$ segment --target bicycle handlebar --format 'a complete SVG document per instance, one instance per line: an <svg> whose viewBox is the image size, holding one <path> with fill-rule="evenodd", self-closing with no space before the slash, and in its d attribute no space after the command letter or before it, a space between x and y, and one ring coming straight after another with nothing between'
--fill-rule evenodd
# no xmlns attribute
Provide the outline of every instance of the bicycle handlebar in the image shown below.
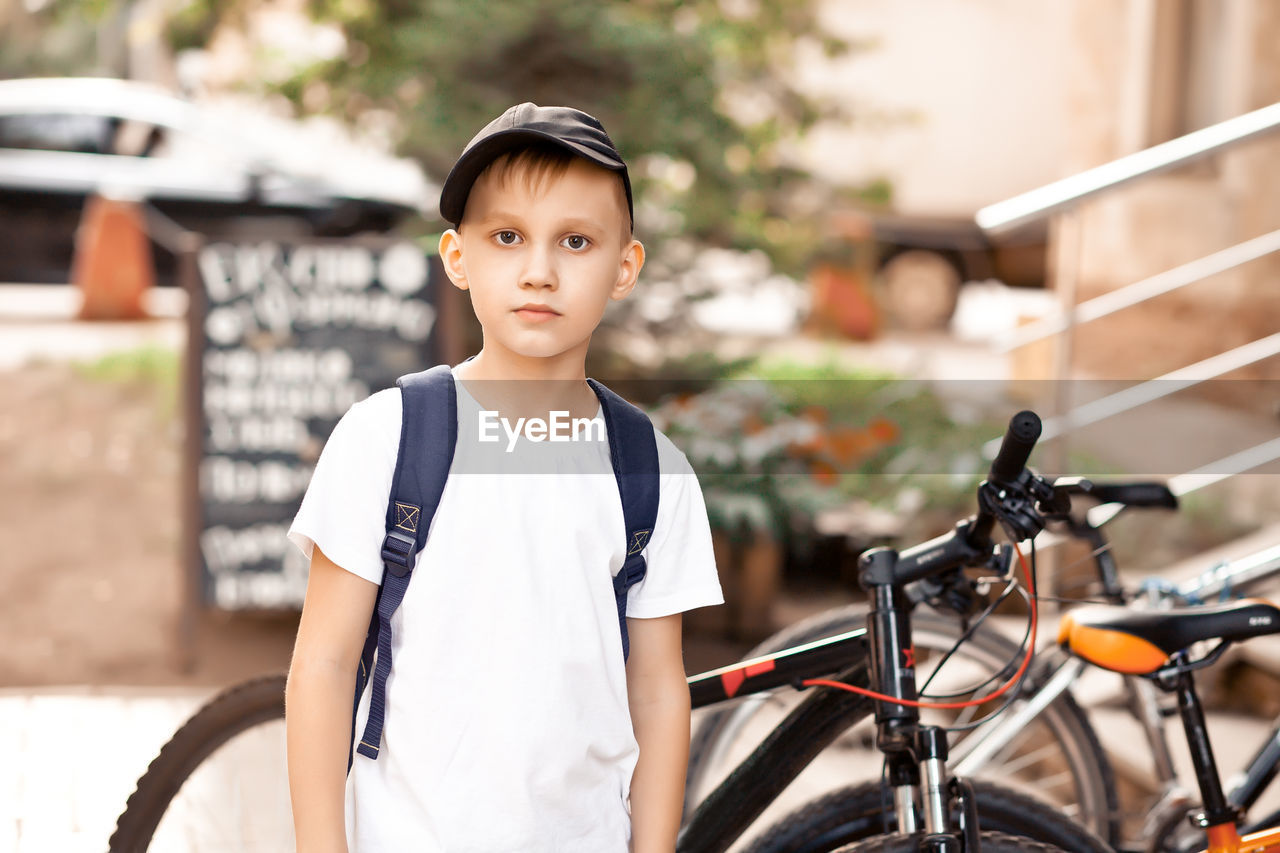
<svg viewBox="0 0 1280 853"><path fill-rule="evenodd" d="M1015 414L1010 421L999 450L990 467L988 479L992 482L1002 484L1013 484L1020 477L1042 431L1041 419L1032 411L1025 410Z"/></svg>
<svg viewBox="0 0 1280 853"><path fill-rule="evenodd" d="M907 549L886 560L886 549L871 549L860 560L860 582L864 585L904 585L949 571L990 561L994 556L991 534L998 519L1003 520L1012 529L1025 534L1029 528L1042 528L1043 521L1034 510L1038 491L1051 488L1034 477L1028 480L1023 476L1027 461L1041 432L1041 420L1033 411L1025 410L1015 414L1010 421L987 481L980 485L978 494L979 510L975 516L959 523L951 532Z"/></svg>

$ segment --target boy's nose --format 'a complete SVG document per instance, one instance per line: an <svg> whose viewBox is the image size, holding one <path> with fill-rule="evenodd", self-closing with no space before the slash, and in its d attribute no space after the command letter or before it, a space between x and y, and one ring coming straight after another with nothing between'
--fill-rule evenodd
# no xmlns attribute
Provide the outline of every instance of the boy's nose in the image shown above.
<svg viewBox="0 0 1280 853"><path fill-rule="evenodd" d="M558 278L553 257L551 251L545 248L532 247L525 254L525 264L521 274L521 287L556 289Z"/></svg>

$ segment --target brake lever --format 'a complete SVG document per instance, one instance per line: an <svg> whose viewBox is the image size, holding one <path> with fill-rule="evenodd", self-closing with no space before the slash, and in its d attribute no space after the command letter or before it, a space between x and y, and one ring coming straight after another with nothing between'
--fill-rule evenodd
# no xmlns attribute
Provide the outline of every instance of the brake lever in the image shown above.
<svg viewBox="0 0 1280 853"><path fill-rule="evenodd" d="M971 580L960 568L920 580L908 586L908 596L914 603L925 602L940 610L944 608L959 615L966 630L968 626L968 617L986 608L990 602L987 592L992 582L1006 582L1010 579L1014 552L1011 545L1002 544L995 547L987 560L974 566L991 574Z"/></svg>
<svg viewBox="0 0 1280 853"><path fill-rule="evenodd" d="M1042 478L1032 477L1034 484L1031 489L1033 495L1041 512L1048 516L1069 517L1072 506L1071 496L1080 494L1089 495L1093 493L1094 484L1087 477L1060 477L1050 483Z"/></svg>
<svg viewBox="0 0 1280 853"><path fill-rule="evenodd" d="M924 588L920 591L927 603L938 610L947 609L959 615L963 626L967 631L969 616L981 609L985 604L984 597L979 594L974 585L958 568L938 576L926 579Z"/></svg>
<svg viewBox="0 0 1280 853"><path fill-rule="evenodd" d="M1015 483L1001 484L985 481L978 488L978 499L980 511L998 519L1015 541L1020 541L1034 537L1044 528L1046 522L1037 510L1037 503L1052 500L1052 487L1027 469Z"/></svg>

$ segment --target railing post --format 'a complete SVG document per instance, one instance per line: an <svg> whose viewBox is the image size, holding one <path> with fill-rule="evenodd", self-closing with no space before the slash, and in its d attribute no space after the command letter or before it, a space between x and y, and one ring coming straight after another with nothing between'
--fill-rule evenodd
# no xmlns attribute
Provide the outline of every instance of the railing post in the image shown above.
<svg viewBox="0 0 1280 853"><path fill-rule="evenodd" d="M187 340L182 369L182 421L184 437L182 476L182 589L177 631L177 654L179 671L189 675L197 664L198 624L202 599L201 557L199 535L203 525L199 478L199 465L202 454L205 428L203 411L200 403L203 380L204 319L207 311L205 290L198 268L198 256L204 242L203 235L182 230L175 235L171 247L178 256L178 282L188 295L187 324Z"/></svg>
<svg viewBox="0 0 1280 853"><path fill-rule="evenodd" d="M1053 384L1054 414L1068 424L1068 429L1051 441L1047 456L1048 466L1055 475L1068 472L1068 452L1069 418L1073 405L1073 396L1071 388L1074 335L1077 317L1077 303L1078 283L1082 254L1082 230L1078 208L1070 208L1057 215L1052 222L1052 244L1054 248L1053 286L1060 302L1064 325L1057 338L1055 350ZM1041 584L1051 597L1058 593L1057 577L1061 559L1061 549L1054 549L1047 554Z"/></svg>
<svg viewBox="0 0 1280 853"><path fill-rule="evenodd" d="M1078 281L1082 247L1079 213L1073 209L1060 214L1053 220L1053 238L1054 252L1053 285L1060 303L1064 325L1057 337L1053 373L1053 395L1055 416L1066 417L1072 408L1072 397L1070 386L1072 371L1074 329L1076 324ZM1053 440L1048 457L1050 466L1057 473L1065 473L1067 462L1067 440L1065 432Z"/></svg>

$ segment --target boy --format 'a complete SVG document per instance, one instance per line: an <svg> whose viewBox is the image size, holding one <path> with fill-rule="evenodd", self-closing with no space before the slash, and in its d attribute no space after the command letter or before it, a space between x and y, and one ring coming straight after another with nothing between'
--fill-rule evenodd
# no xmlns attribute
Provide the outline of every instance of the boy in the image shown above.
<svg viewBox="0 0 1280 853"><path fill-rule="evenodd" d="M385 725L375 761L358 754L346 777L355 671L382 573L380 549L400 430L400 391L390 388L353 407L333 431L289 536L311 557L311 572L286 694L290 786L299 851L571 851L613 853L673 850L680 817L689 732L689 699L681 655L681 611L722 602L702 495L685 457L659 432L660 506L646 555L647 576L631 590L625 607L631 652L624 663L612 578L626 555L622 514L598 400L584 379L587 347L609 301L627 297L644 262L644 248L632 235L633 206L627 168L598 121L575 109L521 104L488 125L469 143L443 186L440 211L455 227L441 236L440 253L451 283L468 293L484 333L482 350L454 369L459 434L449 477L403 602L392 621L394 664L387 684ZM550 442L509 428L521 418L551 420L556 412L577 428L569 441ZM357 713L356 732L362 733L370 699L367 690Z"/></svg>

